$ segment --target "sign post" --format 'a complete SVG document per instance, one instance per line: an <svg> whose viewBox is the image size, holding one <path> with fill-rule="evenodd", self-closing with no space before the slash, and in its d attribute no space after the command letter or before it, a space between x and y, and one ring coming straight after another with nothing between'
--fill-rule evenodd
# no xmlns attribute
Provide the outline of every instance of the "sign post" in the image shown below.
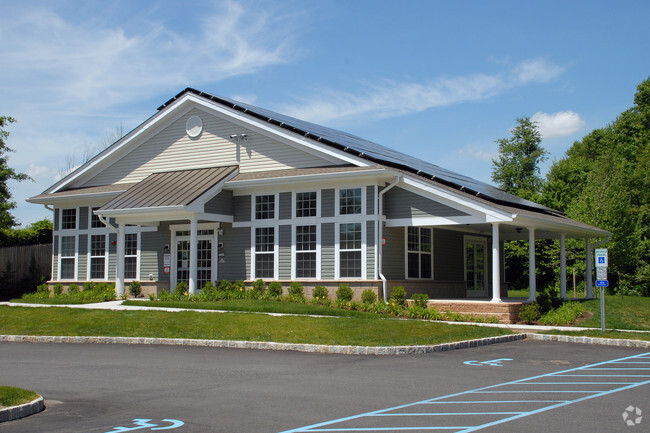
<svg viewBox="0 0 650 433"><path fill-rule="evenodd" d="M601 308L601 331L604 332L605 330L605 315L604 292L604 288L608 286L607 274L608 260L608 252L606 248L600 249L595 249L596 275L596 286L600 288Z"/></svg>

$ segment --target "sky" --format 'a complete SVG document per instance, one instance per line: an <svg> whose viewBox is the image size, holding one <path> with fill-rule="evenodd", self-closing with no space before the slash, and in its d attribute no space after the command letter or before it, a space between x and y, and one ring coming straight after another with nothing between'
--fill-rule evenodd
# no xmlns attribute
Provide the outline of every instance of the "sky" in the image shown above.
<svg viewBox="0 0 650 433"><path fill-rule="evenodd" d="M542 174L577 140L615 120L617 115L632 106L637 85L650 76L650 4L647 0L581 1L352 0L194 1L0 1L0 116L13 116L18 122L8 126L9 166L32 177L33 181L8 183L18 207L12 212L23 227L52 214L42 206L24 201L48 188L83 154L91 153L119 129L126 133L153 115L159 106L187 87L248 103L348 132L491 184L492 159L498 156L496 140L508 137L518 117L529 116L537 123L550 157L542 166Z"/></svg>

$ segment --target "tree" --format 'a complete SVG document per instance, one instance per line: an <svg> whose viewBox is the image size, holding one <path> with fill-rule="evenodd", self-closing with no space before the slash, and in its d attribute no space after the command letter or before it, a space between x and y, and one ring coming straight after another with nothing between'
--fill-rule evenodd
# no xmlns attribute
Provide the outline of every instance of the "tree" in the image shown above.
<svg viewBox="0 0 650 433"><path fill-rule="evenodd" d="M95 146L89 146L82 150L80 154L74 151L65 156L65 163L63 167L59 169L58 175L62 178L66 176L79 167L94 158L98 154L119 140L124 136L124 129L121 123L117 128L107 131Z"/></svg>
<svg viewBox="0 0 650 433"><path fill-rule="evenodd" d="M14 118L7 116L0 116L0 229L6 229L14 226L18 224L9 211L16 207L16 203L11 200L11 195L7 183L9 180L22 181L32 178L24 173L18 173L12 168L8 167L8 152L14 151L6 145L6 140L10 133L4 129L7 125L16 121Z"/></svg>
<svg viewBox="0 0 650 433"><path fill-rule="evenodd" d="M539 199L542 190L543 180L540 174L540 164L546 160L548 152L541 145L542 138L536 123L528 117L516 118L517 126L511 130L512 137L497 140L499 155L497 159L493 159L492 179L499 187L507 192L528 200L535 201Z"/></svg>

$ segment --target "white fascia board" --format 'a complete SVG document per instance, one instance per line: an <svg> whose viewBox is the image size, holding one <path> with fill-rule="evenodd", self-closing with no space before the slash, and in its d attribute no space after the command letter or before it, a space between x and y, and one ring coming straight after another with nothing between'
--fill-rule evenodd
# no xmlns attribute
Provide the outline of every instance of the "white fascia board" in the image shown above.
<svg viewBox="0 0 650 433"><path fill-rule="evenodd" d="M592 228L576 226L569 221L565 223L561 222L555 222L529 216L517 215L514 221L518 226L529 228L533 228L540 231L546 231L558 233L564 233L569 237L579 237L600 238L609 236L611 233L605 230L597 228Z"/></svg>
<svg viewBox="0 0 650 433"><path fill-rule="evenodd" d="M253 118L239 111L193 94L187 94L178 101L182 102L187 99L211 111L227 116L228 120L238 123L259 133L277 140L303 151L310 153L318 157L328 160L334 163L347 163L359 166L370 166L375 164L362 158L357 157L316 141L291 132L276 125Z"/></svg>
<svg viewBox="0 0 650 433"><path fill-rule="evenodd" d="M453 208L472 215L485 214L485 222L505 222L512 221L515 215L486 205L472 200L444 189L418 179L412 176L405 174L402 183L397 186L423 196L431 198Z"/></svg>
<svg viewBox="0 0 650 433"><path fill-rule="evenodd" d="M326 173L269 178L234 181L227 181L223 187L235 191L239 194L245 193L248 189L263 187L271 187L277 185L291 185L300 184L317 183L323 186L323 182L334 181L346 182L348 179L356 183L364 179L372 179L373 181L386 176L392 177L388 169L379 168L354 172L354 171L331 173Z"/></svg>
<svg viewBox="0 0 650 433"><path fill-rule="evenodd" d="M55 196L40 198L39 199L31 198L26 199L27 202L35 204L41 204L45 205L50 204L66 203L95 201L102 200L109 200L119 196L121 194L127 190L125 190L92 193L71 195L67 196Z"/></svg>
<svg viewBox="0 0 650 433"><path fill-rule="evenodd" d="M479 216L464 216L442 217L430 217L410 218L386 219L386 227L392 227L417 226L442 226L449 225L472 224L477 224L486 223L486 219L485 216L477 215Z"/></svg>

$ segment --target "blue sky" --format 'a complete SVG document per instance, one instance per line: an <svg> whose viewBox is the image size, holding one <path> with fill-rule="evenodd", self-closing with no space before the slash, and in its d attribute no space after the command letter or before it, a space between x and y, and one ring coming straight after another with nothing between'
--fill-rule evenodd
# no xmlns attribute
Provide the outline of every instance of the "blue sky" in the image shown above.
<svg viewBox="0 0 650 433"><path fill-rule="evenodd" d="M0 115L13 115L19 122L9 126L10 166L31 175L35 181L9 184L18 206L13 214L25 225L51 214L41 206L24 202L55 182L74 156L83 154L120 126L127 132L155 113L157 107L188 86L340 129L489 183L492 159L497 155L496 139L507 137L517 117L529 116L538 121L551 160L561 158L572 143L596 128L605 126L632 105L636 86L649 76L650 1L388 1L384 0L306 1L33 1L0 1Z"/></svg>

